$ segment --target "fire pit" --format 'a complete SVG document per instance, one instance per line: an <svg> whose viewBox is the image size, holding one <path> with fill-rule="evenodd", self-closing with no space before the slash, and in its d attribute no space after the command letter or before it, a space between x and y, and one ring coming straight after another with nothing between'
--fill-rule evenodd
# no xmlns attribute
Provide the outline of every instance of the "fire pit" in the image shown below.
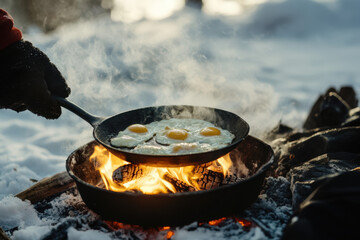
<svg viewBox="0 0 360 240"><path fill-rule="evenodd" d="M163 226L173 226L182 225L196 221L207 221L233 215L240 212L250 205L257 197L261 189L267 171L270 167L274 160L273 152L270 146L252 136L248 136L237 147L221 159L228 159L231 165L230 172L220 175L209 170L220 164L215 163L211 166L197 165L191 172L196 173L196 169L202 168L201 174L197 174L197 183L201 180L203 184L192 186L179 182L168 175L167 179L173 186L164 191L167 193L156 192L144 194L138 190L124 189L120 181L124 181L125 173L122 168L130 169L131 175L127 181L131 181L138 177L131 169L136 170L142 169L142 165L137 165L107 166L107 162L99 159L99 155L110 154L102 151L94 157L94 149L99 146L95 141L88 143L75 151L67 158L67 171L75 181L82 198L86 205L105 219L148 227ZM111 175L104 176L105 171L110 171ZM119 172L123 174L119 179ZM120 189L113 189L116 185ZM116 162L122 161L116 158Z"/></svg>

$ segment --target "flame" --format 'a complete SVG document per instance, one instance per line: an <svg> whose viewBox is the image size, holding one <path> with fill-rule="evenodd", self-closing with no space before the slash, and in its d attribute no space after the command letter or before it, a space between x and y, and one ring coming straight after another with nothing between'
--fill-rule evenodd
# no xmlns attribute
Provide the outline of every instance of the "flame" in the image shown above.
<svg viewBox="0 0 360 240"><path fill-rule="evenodd" d="M130 164L130 163L113 155L101 146L95 146L94 153L90 156L90 160L93 164L96 170L98 170L106 189L118 192L130 191L137 192L139 191L145 194L172 193L176 193L178 191L173 181L178 181L185 184L195 190L201 190L197 181L202 175L193 170L197 166L190 166L175 168L160 168L144 166L140 167L146 174L141 175L141 176L123 183L118 183L113 180L113 172L120 167ZM205 168L216 172L220 172L225 176L229 173L232 163L229 154L218 159L211 164L206 164ZM169 178L174 180L170 182Z"/></svg>

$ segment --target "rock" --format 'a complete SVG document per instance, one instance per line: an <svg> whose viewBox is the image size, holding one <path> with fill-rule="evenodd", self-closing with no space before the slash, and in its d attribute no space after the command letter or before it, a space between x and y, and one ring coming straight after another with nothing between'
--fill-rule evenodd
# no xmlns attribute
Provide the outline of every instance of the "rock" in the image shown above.
<svg viewBox="0 0 360 240"><path fill-rule="evenodd" d="M349 115L350 108L348 104L335 92L328 92L325 96L321 96L315 104L310 113L307 119L304 124L304 129L310 129L315 128L328 127L327 128L340 126L347 118Z"/></svg>
<svg viewBox="0 0 360 240"><path fill-rule="evenodd" d="M349 115L349 110L356 108L358 105L358 100L355 91L352 87L348 86L344 86L338 91L334 88L329 88L324 95L321 95L317 100L312 107L306 120L303 126L306 130L317 128L323 128L338 127L348 119Z"/></svg>
<svg viewBox="0 0 360 240"><path fill-rule="evenodd" d="M356 153L360 153L359 143L360 141L360 127L350 127L346 128L337 128L316 133L308 137L301 138L297 140L285 143L275 156L278 156L278 166L274 174L285 176L290 169L298 166L306 162L311 159L326 153L345 152Z"/></svg>
<svg viewBox="0 0 360 240"><path fill-rule="evenodd" d="M330 176L322 180L321 184L301 205L299 209L294 215L290 222L285 229L282 240L296 240L300 239L313 240L319 240L324 239L328 240L337 239L359 239L358 226L358 218L360 214L360 170L356 170Z"/></svg>
<svg viewBox="0 0 360 240"><path fill-rule="evenodd" d="M345 87L341 87L340 91L338 93L341 98L348 104L350 108L354 108L358 106L358 99L357 99L355 90L352 87L348 86L343 86Z"/></svg>
<svg viewBox="0 0 360 240"><path fill-rule="evenodd" d="M319 118L321 121L322 126L327 127L335 127L341 124L349 115L350 108L348 104L337 94L333 92L332 92L325 96L324 100L320 106L319 113Z"/></svg>
<svg viewBox="0 0 360 240"><path fill-rule="evenodd" d="M360 126L360 108L358 107L351 109L349 113L349 117L342 123L341 127L359 126Z"/></svg>
<svg viewBox="0 0 360 240"><path fill-rule="evenodd" d="M283 138L289 136L292 132L293 134L294 129L285 125L280 122L278 122L280 123L276 126L264 137L266 141L272 141L279 138Z"/></svg>
<svg viewBox="0 0 360 240"><path fill-rule="evenodd" d="M294 239L358 239L357 222L352 220L360 214L360 150L359 146L360 138L360 110L354 89L350 87L342 87L339 92L333 88L329 88L324 95L320 96L313 106L304 124L304 131L300 132L280 124L273 129L265 138L271 142L275 155L276 162L271 176L284 177L289 180L290 184L292 207L295 211L295 215L284 231L283 240Z"/></svg>
<svg viewBox="0 0 360 240"><path fill-rule="evenodd" d="M291 185L290 188L292 192L292 204L294 209L297 209L302 201L309 196L312 191L317 187L314 182L320 178L327 175L349 171L355 168L360 166L360 154L341 152L337 153L327 153L320 156L316 157L305 163L297 167L291 169L287 175L287 177L290 181Z"/></svg>

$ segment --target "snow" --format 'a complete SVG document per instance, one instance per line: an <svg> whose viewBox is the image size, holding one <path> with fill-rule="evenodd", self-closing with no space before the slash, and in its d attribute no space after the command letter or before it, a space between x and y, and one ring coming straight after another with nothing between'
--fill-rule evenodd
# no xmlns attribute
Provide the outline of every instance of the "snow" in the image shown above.
<svg viewBox="0 0 360 240"><path fill-rule="evenodd" d="M89 230L85 232L86 231L79 231L71 227L68 231L68 236L67 236L69 240L96 240L100 239L105 240L111 240L111 238L105 234L96 230Z"/></svg>
<svg viewBox="0 0 360 240"><path fill-rule="evenodd" d="M38 217L36 212L32 205L27 201L23 201L17 198L10 196L5 196L0 202L0 226L6 230L8 230L16 227L23 228L25 227L39 224L42 221Z"/></svg>
<svg viewBox="0 0 360 240"><path fill-rule="evenodd" d="M23 240L42 239L50 229L50 226L28 226L30 227L24 228L14 232L12 239L15 240Z"/></svg>
<svg viewBox="0 0 360 240"><path fill-rule="evenodd" d="M300 128L312 104L321 93L331 86L351 85L360 94L360 69L357 64L360 57L360 14L360 0L315 1L307 0L289 0L285 1L269 1L244 9L241 14L233 16L199 14L199 10L186 8L161 21L145 20L128 24L112 21L109 16L101 16L96 19L65 25L50 34L42 34L35 27L23 36L47 54L65 76L72 91L69 99L90 112L100 116L108 116L135 108L166 104L180 104L201 105L225 109L237 113L250 123L251 134L259 137L280 121L293 127ZM38 212L27 202L23 202L11 196L33 185L33 181L65 170L65 160L70 153L80 146L92 140L92 129L90 125L65 109L58 120L47 120L26 112L18 113L8 110L0 110L0 226L5 230L18 227L11 237L15 239L41 239L54 224L55 219L40 220ZM223 233L200 228L194 232L179 228L172 239L225 239ZM67 232L69 239L113 239L113 235L96 230L86 229L80 231L72 227ZM266 226L276 234L269 237L255 228L250 239L278 239L285 223L276 222L274 226ZM272 211L278 211L275 218L284 219L291 217L285 213L292 211L286 207L279 208L259 196L260 205ZM72 197L64 196L59 203L60 208Z"/></svg>

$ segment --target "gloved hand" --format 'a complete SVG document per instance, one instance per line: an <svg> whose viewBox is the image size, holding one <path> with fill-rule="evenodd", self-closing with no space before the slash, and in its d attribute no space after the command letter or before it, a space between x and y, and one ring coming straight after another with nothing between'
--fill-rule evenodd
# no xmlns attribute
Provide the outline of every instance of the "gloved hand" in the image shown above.
<svg viewBox="0 0 360 240"><path fill-rule="evenodd" d="M65 80L54 64L52 64L47 56L43 52L36 48L29 42L21 40L13 43L0 51L0 108L9 108L19 112L27 109L36 114L49 119L57 119L61 114L61 108L57 102L50 95L55 95L66 98L70 93L70 89L67 85Z"/></svg>

